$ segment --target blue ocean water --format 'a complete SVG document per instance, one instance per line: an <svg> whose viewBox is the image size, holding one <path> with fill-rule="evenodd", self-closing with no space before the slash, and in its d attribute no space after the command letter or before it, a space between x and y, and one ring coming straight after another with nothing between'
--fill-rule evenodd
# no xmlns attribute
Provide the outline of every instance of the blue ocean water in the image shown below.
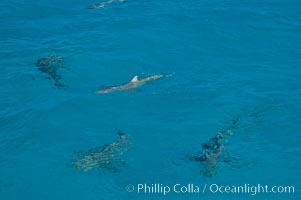
<svg viewBox="0 0 301 200"><path fill-rule="evenodd" d="M98 3L90 0L44 0L32 1L13 0L0 2L0 196L2 200L33 199L87 199L91 200L116 199L301 199L300 188L301 149L300 145L301 113L301 28L300 1L294 0L198 0L167 0L163 1L129 0L123 3L115 2L100 9L87 9L88 3ZM131 183L135 186L140 183L172 185L178 183L184 185L190 183L202 186L206 184L233 185L251 184L286 185L294 186L295 194L213 194L208 191L200 194L141 194L126 192L126 186ZM121 130L131 137L133 146L125 155L126 164L116 173L103 169L85 172L77 170L70 164L75 152L86 151L94 147L118 141L116 130ZM207 141L228 125L233 117L239 118L240 125L225 147L226 151L237 160L233 167L219 162L219 171L215 177L206 177L199 173L203 165L187 158L201 150L201 144ZM35 63L39 58L55 55L64 57L65 68L58 70L66 87L55 87L52 80L45 79L45 74L37 70ZM136 75L142 77L173 73L173 77L165 77L139 87L136 92L122 91L95 96L95 91L104 86L118 85L128 82Z"/></svg>

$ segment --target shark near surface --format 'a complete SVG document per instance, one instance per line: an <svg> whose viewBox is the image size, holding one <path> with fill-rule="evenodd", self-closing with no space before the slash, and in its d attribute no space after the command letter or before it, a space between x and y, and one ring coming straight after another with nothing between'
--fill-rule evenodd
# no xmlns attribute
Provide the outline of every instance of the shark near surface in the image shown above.
<svg viewBox="0 0 301 200"><path fill-rule="evenodd" d="M161 75L163 74L158 74L154 75L140 79L139 80L137 75L133 77L131 81L128 83L116 86L108 87L102 89L95 92L95 94L103 94L112 92L116 91L125 90L131 90L136 88L147 83L148 82L159 79L163 77L169 77L173 75L174 74Z"/></svg>

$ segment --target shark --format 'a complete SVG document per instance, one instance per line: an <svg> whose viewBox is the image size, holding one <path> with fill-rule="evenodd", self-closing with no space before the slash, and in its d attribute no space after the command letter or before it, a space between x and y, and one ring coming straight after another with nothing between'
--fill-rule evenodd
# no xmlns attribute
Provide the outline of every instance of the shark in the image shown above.
<svg viewBox="0 0 301 200"><path fill-rule="evenodd" d="M57 73L60 68L63 68L64 64L64 60L62 57L58 56L47 56L49 57L39 58L35 64L37 66L38 70L48 75L46 78L49 79L51 79L55 81L54 85L58 87L62 87L65 86L64 84L60 82L61 78L61 76Z"/></svg>
<svg viewBox="0 0 301 200"><path fill-rule="evenodd" d="M199 154L191 157L190 156L190 160L196 161L204 164L204 168L201 170L201 174L208 177L212 177L216 175L218 172L218 168L220 160L221 161L225 163L227 163L231 165L234 160L234 157L232 157L226 154L224 143L225 145L227 142L226 138L232 136L234 130L239 128L239 118L234 117L231 121L229 126L226 128L222 129L222 131L214 136L215 137L210 138L208 142L204 143L202 146L202 151L198 153Z"/></svg>
<svg viewBox="0 0 301 200"><path fill-rule="evenodd" d="M159 79L163 77L168 77L173 75L171 74L165 75L159 74L155 74L157 75L154 75L140 79L139 80L137 75L133 77L131 81L128 83L116 86L110 87L106 87L102 89L95 92L97 94L103 94L112 92L116 91L125 90L130 91L138 87L147 83L148 82Z"/></svg>
<svg viewBox="0 0 301 200"><path fill-rule="evenodd" d="M117 135L119 135L119 140L110 144L106 144L95 148L93 148L85 152L78 153L78 157L77 155L75 159L74 158L71 164L78 169L84 171L89 171L93 169L106 169L114 171L112 172L117 172L119 171L119 167L124 166L125 162L123 159L124 153L131 148L132 144L131 140L122 132L118 130Z"/></svg>
<svg viewBox="0 0 301 200"><path fill-rule="evenodd" d="M89 4L88 7L90 9L104 8L105 6L114 2L118 1L122 3L123 2L125 2L125 0L110 0L106 1L98 3Z"/></svg>

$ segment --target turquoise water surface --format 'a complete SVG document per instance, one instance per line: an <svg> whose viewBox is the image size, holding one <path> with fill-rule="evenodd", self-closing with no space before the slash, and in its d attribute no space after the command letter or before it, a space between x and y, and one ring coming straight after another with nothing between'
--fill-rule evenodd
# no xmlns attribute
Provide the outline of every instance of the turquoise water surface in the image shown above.
<svg viewBox="0 0 301 200"><path fill-rule="evenodd" d="M108 3L104 8L88 9L88 4L98 2L89 0L33 0L0 1L0 200L16 200L23 199L38 200L71 199L75 200L144 199L300 199L301 138L300 134L301 126L301 0L172 0L158 1L132 0ZM86 171L76 169L72 164L75 155L105 144L118 143L117 129L124 132L132 143L131 148L122 155L125 163L118 167L118 172L103 168ZM215 176L205 176L201 172L207 163L191 161L191 157L202 151L201 145L220 132L230 127L232 119L239 119L238 125L224 144L223 155L229 155L229 163L218 158ZM207 189L203 194L203 187L212 184L233 186L244 185L294 186L294 193L260 193L256 194L212 193ZM40 71L35 64L37 60L50 56L61 56L64 60L64 67L58 70L63 87L55 86L53 80L44 78L48 75ZM200 186L201 193L137 193L138 184L160 184L166 186L194 184ZM119 91L98 95L94 92L105 86L115 86L129 82L134 76L145 77L156 74L173 74L138 87L133 91ZM133 186L134 192L126 191Z"/></svg>

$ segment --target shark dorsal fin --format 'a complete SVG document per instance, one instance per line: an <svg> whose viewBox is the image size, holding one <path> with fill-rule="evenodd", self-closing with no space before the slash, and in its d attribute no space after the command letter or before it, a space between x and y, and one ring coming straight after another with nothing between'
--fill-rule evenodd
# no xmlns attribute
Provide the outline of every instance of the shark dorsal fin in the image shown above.
<svg viewBox="0 0 301 200"><path fill-rule="evenodd" d="M135 75L131 81L132 82L137 82L138 80L138 76L136 74L136 77Z"/></svg>

